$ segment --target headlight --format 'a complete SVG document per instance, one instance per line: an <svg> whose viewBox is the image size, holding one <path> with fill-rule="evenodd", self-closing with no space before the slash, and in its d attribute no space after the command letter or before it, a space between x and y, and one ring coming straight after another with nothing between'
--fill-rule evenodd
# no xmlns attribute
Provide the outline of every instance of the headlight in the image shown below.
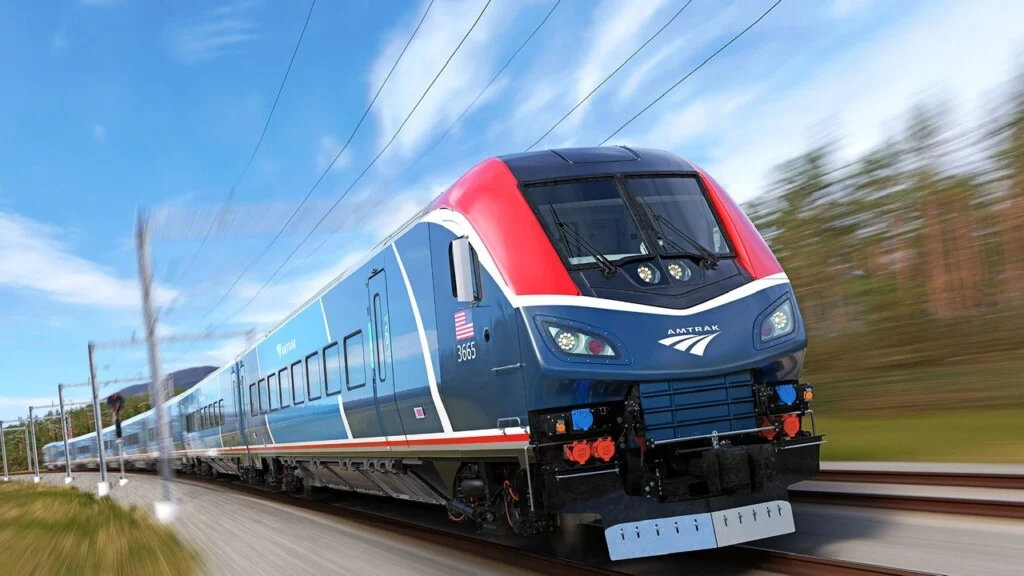
<svg viewBox="0 0 1024 576"><path fill-rule="evenodd" d="M761 341L766 342L784 336L793 332L795 326L794 321L792 307L790 300L787 300L772 311L763 321L760 328L760 333Z"/></svg>
<svg viewBox="0 0 1024 576"><path fill-rule="evenodd" d="M671 276L677 280L685 281L690 279L691 275L689 268L680 263L673 262L668 265L667 268Z"/></svg>
<svg viewBox="0 0 1024 576"><path fill-rule="evenodd" d="M547 325L547 331L558 349L567 354L585 356L596 356L613 357L617 356L615 349L606 341L598 337L580 332L570 328L552 325Z"/></svg>

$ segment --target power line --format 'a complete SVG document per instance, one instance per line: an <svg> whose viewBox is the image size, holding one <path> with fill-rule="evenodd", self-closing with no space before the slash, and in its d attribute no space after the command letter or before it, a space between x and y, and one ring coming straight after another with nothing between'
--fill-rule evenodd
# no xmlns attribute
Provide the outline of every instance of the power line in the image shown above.
<svg viewBox="0 0 1024 576"><path fill-rule="evenodd" d="M221 209L211 222L199 246L185 267L181 268L180 274L186 273L194 264L207 242L214 227L230 203L237 187L247 173L261 147L281 97L285 85L302 42L317 0L312 1L302 29L294 47L284 75L281 81L273 104L257 142L248 159L243 170L233 183L226 197ZM179 275L176 281L181 279Z"/></svg>
<svg viewBox="0 0 1024 576"><path fill-rule="evenodd" d="M202 319L209 315L223 303L247 272L260 260L265 256L287 228L297 214L326 176L343 153L348 147L406 52L408 48L416 36L432 7L435 0L431 0L405 45L385 78L378 89L342 148L308 191L301 203L294 210L272 239L259 254L246 265L219 299L188 332L192 332Z"/></svg>
<svg viewBox="0 0 1024 576"><path fill-rule="evenodd" d="M470 104L450 126L442 136L423 154L405 168L399 175L404 174L408 169L417 164L435 150L438 146L451 132L454 128L473 107L476 103L532 39L548 20L553 12L560 4L562 0L557 0L552 7L541 21L508 59L498 71L478 94ZM289 271L294 271L319 250L336 234L343 229L343 225L337 228L324 238L324 240L292 267ZM372 216L385 205L378 203L365 218Z"/></svg>
<svg viewBox="0 0 1024 576"><path fill-rule="evenodd" d="M415 104L391 138L359 175L296 247L247 303L232 316L236 315L245 309L256 299L300 248L312 235L320 225L354 187L391 145L440 77L466 40L475 28L489 6L492 0L487 0L486 4L460 42Z"/></svg>
<svg viewBox="0 0 1024 576"><path fill-rule="evenodd" d="M757 24L763 19L783 1L778 0L753 22L707 58L637 113L601 142L599 146L603 145L616 135L627 126L653 106L683 82L695 73L716 56Z"/></svg>
<svg viewBox="0 0 1024 576"><path fill-rule="evenodd" d="M688 0L662 27L649 38L615 69L596 86L570 110L564 115L538 139L525 150L528 151L535 147L566 119L583 104L599 89L651 42L665 30L692 2L692 0Z"/></svg>
<svg viewBox="0 0 1024 576"><path fill-rule="evenodd" d="M451 132L480 99L483 95L539 31L549 19L551 15L561 2L561 0L557 0L552 7L541 21L486 85L477 95L471 103L449 127L443 135L428 150L409 166L413 166L417 164L424 158L434 151L437 147Z"/></svg>
<svg viewBox="0 0 1024 576"><path fill-rule="evenodd" d="M255 300L267 287L330 214L391 146L415 112L424 100L460 49L476 27L486 12L492 0L488 0L472 24L418 100L389 140L357 177L325 213L303 239L289 254L255 294L238 310L210 329L214 330L229 319L239 314L252 304Z"/></svg>

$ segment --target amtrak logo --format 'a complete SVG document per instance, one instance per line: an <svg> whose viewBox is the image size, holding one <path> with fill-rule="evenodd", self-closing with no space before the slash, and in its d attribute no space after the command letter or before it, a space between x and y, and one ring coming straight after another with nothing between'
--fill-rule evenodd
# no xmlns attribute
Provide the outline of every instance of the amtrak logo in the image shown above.
<svg viewBox="0 0 1024 576"><path fill-rule="evenodd" d="M659 340L660 344L698 356L702 356L711 341L722 332L717 325L705 325L667 330L668 337Z"/></svg>
<svg viewBox="0 0 1024 576"><path fill-rule="evenodd" d="M284 344L276 344L276 351L281 359L285 354L296 349L296 342L294 339Z"/></svg>

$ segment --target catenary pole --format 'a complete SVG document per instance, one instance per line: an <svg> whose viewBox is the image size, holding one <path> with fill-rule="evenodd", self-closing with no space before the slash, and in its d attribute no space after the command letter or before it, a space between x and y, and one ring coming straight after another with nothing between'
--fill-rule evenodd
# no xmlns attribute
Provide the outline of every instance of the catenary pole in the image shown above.
<svg viewBox="0 0 1024 576"><path fill-rule="evenodd" d="M5 441L6 431L3 426L3 421L0 419L0 453L2 453L3 469L3 481L9 481L9 476Z"/></svg>
<svg viewBox="0 0 1024 576"><path fill-rule="evenodd" d="M107 480L106 467L104 453L104 445L102 435L103 426L99 401L98 388L94 356L95 352L95 343L91 341L88 344L88 353L90 373L90 380L92 392L92 399L96 431L99 465L100 481L97 487L98 496L102 498L109 494L109 484Z"/></svg>
<svg viewBox="0 0 1024 576"><path fill-rule="evenodd" d="M32 456L31 460L35 463L30 467L30 471L34 471L34 477L33 482L37 484L40 480L38 461L38 456L36 444L35 421L33 411L33 407L29 406L29 421L31 444L30 449Z"/></svg>
<svg viewBox="0 0 1024 576"><path fill-rule="evenodd" d="M136 233L140 284L151 375L151 396L157 419L158 435L158 463L161 479L163 500L155 502L154 507L158 520L165 523L173 520L175 509L171 487L172 466L171 457L173 449L170 428L167 400L166 379L162 377L160 369L158 338L156 332L156 318L152 301L152 276L150 268L148 238L148 223L146 215L141 210L138 214Z"/></svg>
<svg viewBox="0 0 1024 576"><path fill-rule="evenodd" d="M65 484L69 484L73 481L71 469L71 465L69 451L69 433L65 410L63 391L64 385L58 383L58 391L60 410L60 415L62 431L66 471Z"/></svg>

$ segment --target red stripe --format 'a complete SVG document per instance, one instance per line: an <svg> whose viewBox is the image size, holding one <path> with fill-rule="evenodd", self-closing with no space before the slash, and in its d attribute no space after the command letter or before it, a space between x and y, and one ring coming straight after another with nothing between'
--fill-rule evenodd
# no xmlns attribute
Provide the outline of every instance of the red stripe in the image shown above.
<svg viewBox="0 0 1024 576"><path fill-rule="evenodd" d="M783 272L783 268L756 228L739 206L711 176L695 164L691 162L703 181L716 211L722 220L727 235L732 242L739 264L756 279Z"/></svg>
<svg viewBox="0 0 1024 576"><path fill-rule="evenodd" d="M249 447L251 451L309 450L321 449L352 448L394 447L444 445L487 444L513 442L524 442L529 440L529 435L524 433L515 434L488 436L462 437L452 437L429 439L421 439L411 438L406 441L386 441L388 440L356 442L340 442L320 444L296 444ZM247 450L244 446L215 449L219 452L237 452ZM195 450L192 452L206 452L211 449Z"/></svg>
<svg viewBox="0 0 1024 576"><path fill-rule="evenodd" d="M493 259L506 284L518 295L548 294L567 295L580 295L579 290L569 275L558 255L520 191L515 177L504 162L495 157L480 163L465 174L432 205L430 209L449 208L463 215L477 232Z"/></svg>

